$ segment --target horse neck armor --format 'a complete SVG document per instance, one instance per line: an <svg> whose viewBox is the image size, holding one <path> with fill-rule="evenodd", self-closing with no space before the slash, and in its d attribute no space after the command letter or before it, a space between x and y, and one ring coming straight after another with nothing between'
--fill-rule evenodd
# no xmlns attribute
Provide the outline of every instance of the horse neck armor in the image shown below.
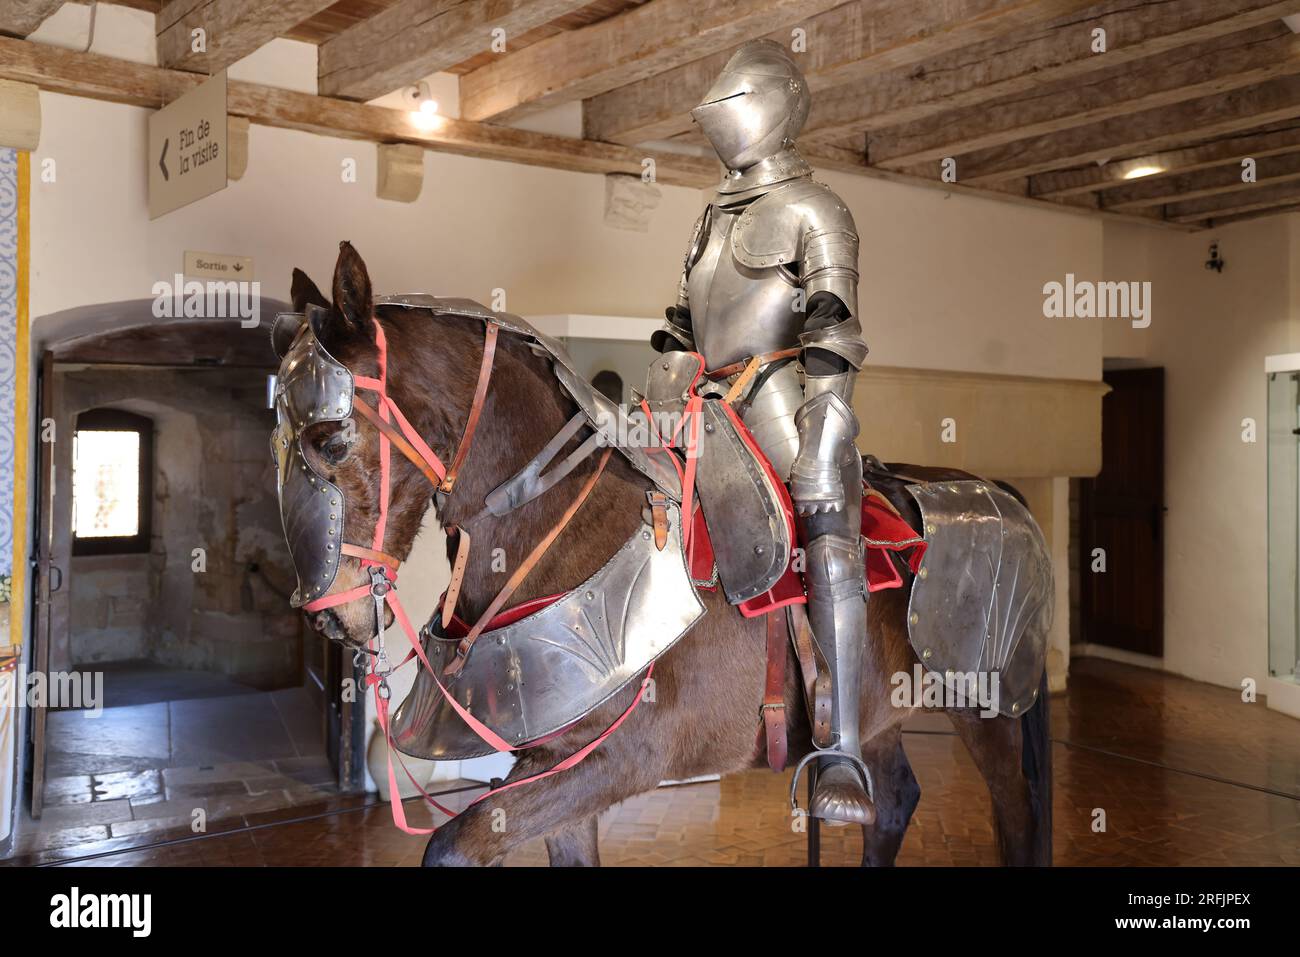
<svg viewBox="0 0 1300 957"><path fill-rule="evenodd" d="M674 503L666 504L667 534L660 548L651 522L643 523L601 569L578 587L531 615L483 633L460 672L446 683L447 691L474 716L508 742L522 744L545 737L584 717L626 686L696 623L705 611L690 580L682 534L680 508ZM411 691L394 717L394 746L410 756L436 760L466 759L493 752L461 719L438 688L431 673L421 669ZM456 642L425 626L425 649L436 673L453 656Z"/></svg>

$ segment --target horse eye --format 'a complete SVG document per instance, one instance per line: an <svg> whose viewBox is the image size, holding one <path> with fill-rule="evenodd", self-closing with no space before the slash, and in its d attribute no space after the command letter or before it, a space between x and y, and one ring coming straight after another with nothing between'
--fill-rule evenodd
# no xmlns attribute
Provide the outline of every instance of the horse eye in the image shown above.
<svg viewBox="0 0 1300 957"><path fill-rule="evenodd" d="M325 462L332 466L337 466L346 460L350 451L351 443L343 429L322 437L317 444L317 451Z"/></svg>

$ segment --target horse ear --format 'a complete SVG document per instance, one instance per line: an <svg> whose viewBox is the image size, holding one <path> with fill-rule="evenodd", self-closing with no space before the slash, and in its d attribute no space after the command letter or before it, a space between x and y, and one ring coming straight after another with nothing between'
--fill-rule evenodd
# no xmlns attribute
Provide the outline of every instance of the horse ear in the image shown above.
<svg viewBox="0 0 1300 957"><path fill-rule="evenodd" d="M292 273L291 292L291 300L295 312L301 313L305 312L305 308L309 303L327 308L331 305L316 285L305 272L298 268L294 268Z"/></svg>
<svg viewBox="0 0 1300 957"><path fill-rule="evenodd" d="M371 284L364 262L349 242L343 241L340 245L340 252L333 279L333 306L330 333L336 335L370 335L370 326L373 314L373 296Z"/></svg>

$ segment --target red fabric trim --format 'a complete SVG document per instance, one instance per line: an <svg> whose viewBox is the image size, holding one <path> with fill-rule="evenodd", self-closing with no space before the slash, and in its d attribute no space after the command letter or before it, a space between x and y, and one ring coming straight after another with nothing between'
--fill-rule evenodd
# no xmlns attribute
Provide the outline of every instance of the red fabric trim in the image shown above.
<svg viewBox="0 0 1300 957"><path fill-rule="evenodd" d="M562 592L529 600L503 610L490 619L483 631L483 634L514 623L547 607L571 592ZM463 638L469 631L469 624L458 615L453 615L451 622L447 624L445 631L449 638Z"/></svg>

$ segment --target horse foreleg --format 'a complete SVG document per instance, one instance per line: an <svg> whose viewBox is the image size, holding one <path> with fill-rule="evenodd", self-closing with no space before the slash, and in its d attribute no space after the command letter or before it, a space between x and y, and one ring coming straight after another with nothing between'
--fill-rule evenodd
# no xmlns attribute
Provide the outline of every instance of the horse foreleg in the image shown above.
<svg viewBox="0 0 1300 957"><path fill-rule="evenodd" d="M593 814L582 820L559 829L545 838L551 867L593 867L600 866L598 847L598 815Z"/></svg>
<svg viewBox="0 0 1300 957"><path fill-rule="evenodd" d="M908 761L901 742L902 725L895 725L864 744L863 755L873 777L873 799L877 813L875 824L863 829L864 843L862 866L893 866L920 796L920 788Z"/></svg>
<svg viewBox="0 0 1300 957"><path fill-rule="evenodd" d="M533 839L565 831L565 849L575 847L569 836L587 825L591 851L590 863L595 863L595 818L610 805L654 788L662 776L661 769L646 760L639 763L620 750L635 745L630 736L621 741L609 740L604 747L578 766L547 778L490 795L438 829L431 838L423 859L424 866L485 866L505 856L509 851ZM530 755L519 759L506 783L550 768L564 754ZM589 862L585 860L569 859L567 863Z"/></svg>

